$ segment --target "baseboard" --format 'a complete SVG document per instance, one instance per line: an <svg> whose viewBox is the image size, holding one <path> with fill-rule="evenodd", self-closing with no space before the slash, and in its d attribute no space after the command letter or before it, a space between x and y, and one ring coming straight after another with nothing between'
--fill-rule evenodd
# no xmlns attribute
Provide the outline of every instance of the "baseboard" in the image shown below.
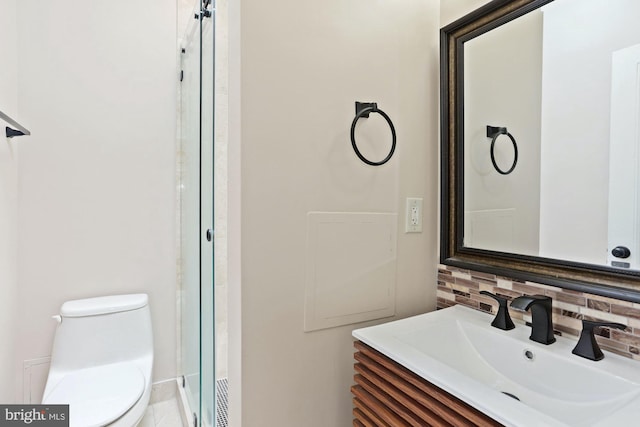
<svg viewBox="0 0 640 427"><path fill-rule="evenodd" d="M168 380L160 381L152 384L152 388L151 393L150 400L149 404L152 404L176 398L177 392L177 384L176 379L170 379Z"/></svg>

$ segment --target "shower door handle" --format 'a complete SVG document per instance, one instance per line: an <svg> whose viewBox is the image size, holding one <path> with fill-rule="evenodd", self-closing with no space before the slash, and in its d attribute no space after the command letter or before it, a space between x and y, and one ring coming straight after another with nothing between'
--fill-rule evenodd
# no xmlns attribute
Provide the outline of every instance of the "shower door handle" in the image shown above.
<svg viewBox="0 0 640 427"><path fill-rule="evenodd" d="M207 229L206 233L206 237L207 241L211 242L213 237L214 231L211 229Z"/></svg>

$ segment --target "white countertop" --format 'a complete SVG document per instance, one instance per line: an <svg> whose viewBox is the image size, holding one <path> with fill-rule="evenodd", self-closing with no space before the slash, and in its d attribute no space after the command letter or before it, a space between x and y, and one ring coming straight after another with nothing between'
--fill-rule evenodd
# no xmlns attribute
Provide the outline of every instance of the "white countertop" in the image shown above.
<svg viewBox="0 0 640 427"><path fill-rule="evenodd" d="M494 316L459 305L443 310L353 331L353 336L432 383L507 426L530 427L574 426L613 427L640 425L640 363L605 351L605 359L595 362L570 354L578 339L558 337L556 343L547 346L529 340L530 327L515 319L516 329L504 331L489 326ZM520 402L501 393L516 390L514 394L523 398ZM527 349L534 355L533 361L523 356Z"/></svg>

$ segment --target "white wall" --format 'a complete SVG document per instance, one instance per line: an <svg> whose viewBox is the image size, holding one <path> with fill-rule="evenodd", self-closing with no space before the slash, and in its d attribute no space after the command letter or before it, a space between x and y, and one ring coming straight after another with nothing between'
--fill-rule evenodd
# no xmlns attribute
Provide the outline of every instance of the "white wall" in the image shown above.
<svg viewBox="0 0 640 427"><path fill-rule="evenodd" d="M465 47L464 115L465 181L465 246L531 255L538 255L540 197L540 127L542 64L542 12L535 11L466 42ZM490 154L491 141L486 135L486 125L506 127L516 141L518 148L518 161L514 170L508 175L499 174L492 165ZM499 167L506 171L512 166L514 151L510 139L504 134L496 140L494 153Z"/></svg>
<svg viewBox="0 0 640 427"><path fill-rule="evenodd" d="M0 345L0 402L9 403L14 402L14 362L15 316L17 285L17 213L18 207L17 198L18 148L20 144L28 143L29 137L5 139L4 130L6 123L0 121L1 134L0 139L0 296L0 342L4 344ZM19 121L17 102L17 51L16 0L0 0L0 41L0 110Z"/></svg>
<svg viewBox="0 0 640 427"><path fill-rule="evenodd" d="M351 330L367 324L351 325L307 333L303 332L306 230L306 216L308 211L379 212L398 212L398 228L403 231L405 197L424 197L424 233L399 235L397 243L396 313L399 318L435 309L437 215L438 1L406 0L391 2L357 0L289 1L244 0L230 3L230 140L229 213L230 381L232 425L263 426L340 426L352 423L350 389L353 373ZM349 136L355 101L375 101L394 121L398 135L398 148L390 163L377 169L363 164L352 151ZM387 145L388 134L382 132L377 144Z"/></svg>
<svg viewBox="0 0 640 427"><path fill-rule="evenodd" d="M602 264L607 263L607 219L608 193L611 83L611 52L640 43L640 32L635 21L640 11L640 3L627 0L612 0L605 3L597 0L564 0L545 6L544 29L542 142L541 225L540 248L542 256ZM566 26L567 21L577 25Z"/></svg>
<svg viewBox="0 0 640 427"><path fill-rule="evenodd" d="M80 7L76 1L64 0L48 3L25 0L18 5L19 80L18 94L20 115L29 121L33 136L22 143L19 165L19 239L18 244L19 312L16 374L21 385L22 361L49 355L55 326L50 318L65 300L109 294L145 292L150 296L155 343L154 381L176 377L175 281L176 273L175 228L176 12L175 0L160 0L151 6L147 0L96 2Z"/></svg>

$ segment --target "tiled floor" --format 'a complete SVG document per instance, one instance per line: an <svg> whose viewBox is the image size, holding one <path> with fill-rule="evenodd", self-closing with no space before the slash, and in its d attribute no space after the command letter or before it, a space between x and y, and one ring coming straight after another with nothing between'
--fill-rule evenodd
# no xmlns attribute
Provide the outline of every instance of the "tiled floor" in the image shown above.
<svg viewBox="0 0 640 427"><path fill-rule="evenodd" d="M137 427L183 427L181 419L177 400L174 398L172 399L158 402L148 406L147 410L145 415Z"/></svg>

